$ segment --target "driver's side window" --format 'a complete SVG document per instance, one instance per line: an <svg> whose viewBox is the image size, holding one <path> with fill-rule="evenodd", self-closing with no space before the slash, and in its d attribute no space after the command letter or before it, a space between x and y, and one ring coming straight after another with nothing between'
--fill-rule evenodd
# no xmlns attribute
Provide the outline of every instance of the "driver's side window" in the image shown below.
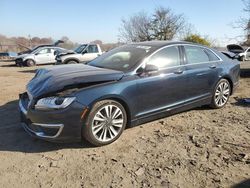
<svg viewBox="0 0 250 188"><path fill-rule="evenodd" d="M178 46L170 46L172 47L167 47L157 52L153 55L151 56L147 62L147 64L151 64L157 66L159 68L166 68L178 66L180 65L180 58Z"/></svg>

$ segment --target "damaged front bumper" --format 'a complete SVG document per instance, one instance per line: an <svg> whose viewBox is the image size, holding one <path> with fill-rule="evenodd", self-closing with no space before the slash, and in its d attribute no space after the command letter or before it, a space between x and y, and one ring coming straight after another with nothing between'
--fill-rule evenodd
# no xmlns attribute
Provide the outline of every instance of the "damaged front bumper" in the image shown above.
<svg viewBox="0 0 250 188"><path fill-rule="evenodd" d="M60 142L64 142L81 141L81 132L83 124L81 117L82 113L85 108L86 107L76 101L71 104L71 105L64 109L56 110L41 111L41 110L32 109L29 105L30 102L27 93L22 93L19 98L19 106L21 118L21 124L25 131L29 133L32 136L49 141Z"/></svg>

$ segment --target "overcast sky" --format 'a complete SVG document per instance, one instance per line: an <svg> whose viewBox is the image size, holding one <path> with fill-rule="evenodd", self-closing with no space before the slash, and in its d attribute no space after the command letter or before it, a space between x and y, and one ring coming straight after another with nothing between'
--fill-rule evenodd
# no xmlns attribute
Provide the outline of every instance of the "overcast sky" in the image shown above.
<svg viewBox="0 0 250 188"><path fill-rule="evenodd" d="M67 36L75 42L87 42L99 39L105 42L117 42L119 33L118 31L121 24L121 19L126 18L140 11L152 13L156 7L160 6L169 7L177 14L184 14L187 21L193 25L196 31L202 35L207 35L216 40L222 45L235 41L234 38L242 34L239 29L233 29L231 24L236 21L239 17L244 16L242 0L92 0L94 1L86 0L62 0L58 1L54 0L0 0L0 33L9 36L26 36L51 37L56 40L63 36Z"/></svg>

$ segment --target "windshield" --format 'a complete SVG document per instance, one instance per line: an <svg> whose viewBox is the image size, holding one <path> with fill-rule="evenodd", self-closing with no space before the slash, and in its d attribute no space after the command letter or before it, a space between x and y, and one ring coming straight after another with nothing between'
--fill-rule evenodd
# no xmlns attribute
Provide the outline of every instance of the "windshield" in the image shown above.
<svg viewBox="0 0 250 188"><path fill-rule="evenodd" d="M99 57L90 62L88 65L104 68L122 71L125 72L130 70L141 60L146 56L156 49L155 48L155 47L150 46L134 45L124 45L126 46L119 47L105 53Z"/></svg>
<svg viewBox="0 0 250 188"><path fill-rule="evenodd" d="M74 49L74 52L78 53L82 53L82 52L86 47L88 45L84 44L82 45L81 45Z"/></svg>

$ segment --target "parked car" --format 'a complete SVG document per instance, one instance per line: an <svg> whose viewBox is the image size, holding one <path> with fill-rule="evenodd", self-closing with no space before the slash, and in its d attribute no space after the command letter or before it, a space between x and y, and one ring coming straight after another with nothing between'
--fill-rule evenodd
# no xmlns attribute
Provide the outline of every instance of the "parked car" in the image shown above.
<svg viewBox="0 0 250 188"><path fill-rule="evenodd" d="M32 66L40 64L44 64L55 63L55 51L62 52L67 50L59 47L41 47L33 51L29 54L23 54L16 57L15 61L16 65L21 66L26 66L24 65L31 66Z"/></svg>
<svg viewBox="0 0 250 188"><path fill-rule="evenodd" d="M27 85L27 92L20 95L19 106L21 113L21 119L24 129L33 136L50 141L62 142L66 141L79 140L83 137L95 146L99 146L111 143L118 139L126 126L131 126L189 109L204 105L209 105L213 108L221 108L225 106L230 96L239 84L239 78L240 66L238 61L233 61L217 51L201 45L184 42L163 42L155 41L130 44L116 48L106 53L87 64L56 66L38 70L35 76Z"/></svg>
<svg viewBox="0 0 250 188"><path fill-rule="evenodd" d="M247 49L243 52L239 53L239 58L240 56L241 61L249 61L250 59L250 47L246 48Z"/></svg>
<svg viewBox="0 0 250 188"><path fill-rule="evenodd" d="M227 47L228 51L235 54L235 58L236 57L241 61L246 61L250 60L250 47L247 47L245 50L242 46L235 44L229 44L231 45L227 45Z"/></svg>
<svg viewBox="0 0 250 188"><path fill-rule="evenodd" d="M62 64L71 64L82 63L86 63L94 59L102 54L102 51L100 46L96 44L83 44L81 45L72 51L65 52L57 55L56 58L56 63L57 65Z"/></svg>
<svg viewBox="0 0 250 188"><path fill-rule="evenodd" d="M21 45L29 50L23 51L18 53L18 55L26 54L30 54L31 53L39 48L44 47L55 47L62 43L64 43L64 41L60 40L56 41L55 43L51 44L44 44L36 46L35 47L31 49L31 48L26 47L23 45Z"/></svg>
<svg viewBox="0 0 250 188"><path fill-rule="evenodd" d="M17 57L17 54L14 52L0 52L0 60L12 60Z"/></svg>

